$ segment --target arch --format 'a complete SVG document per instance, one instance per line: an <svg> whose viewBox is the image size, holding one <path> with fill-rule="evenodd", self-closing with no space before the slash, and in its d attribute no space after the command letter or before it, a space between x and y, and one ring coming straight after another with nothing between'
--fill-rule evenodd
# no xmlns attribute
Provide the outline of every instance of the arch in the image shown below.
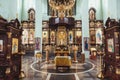
<svg viewBox="0 0 120 80"><path fill-rule="evenodd" d="M89 9L89 20L95 20L96 18L96 9L92 7Z"/></svg>

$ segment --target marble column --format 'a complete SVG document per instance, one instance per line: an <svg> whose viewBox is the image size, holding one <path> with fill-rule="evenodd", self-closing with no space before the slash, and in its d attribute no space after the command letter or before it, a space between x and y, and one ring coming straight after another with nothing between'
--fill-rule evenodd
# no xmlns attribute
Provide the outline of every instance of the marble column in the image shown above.
<svg viewBox="0 0 120 80"><path fill-rule="evenodd" d="M84 41L84 37L89 37L89 17L88 10L89 12L88 7L88 1L90 0L83 0L81 5L82 7L82 14L81 12L82 16L82 53L84 53L86 58L89 58L89 51L85 51L84 48L84 44L85 46ZM86 5L85 6L85 4L86 4Z"/></svg>
<svg viewBox="0 0 120 80"><path fill-rule="evenodd" d="M38 37L40 38L40 44L39 47L40 45L40 50L35 50L35 54L38 52L42 52L42 0L36 0L35 7L35 38Z"/></svg>

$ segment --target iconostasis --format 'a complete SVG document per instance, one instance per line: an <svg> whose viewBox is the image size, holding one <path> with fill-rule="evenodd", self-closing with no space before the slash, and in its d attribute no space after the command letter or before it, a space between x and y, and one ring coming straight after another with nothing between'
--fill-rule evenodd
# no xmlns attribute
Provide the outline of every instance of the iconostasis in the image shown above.
<svg viewBox="0 0 120 80"><path fill-rule="evenodd" d="M68 47L66 48L70 50L70 53L72 53L73 49L72 51L72 46L75 45L77 45L79 49L80 52L81 50L82 42L81 38L82 40L82 33L81 35L82 27L81 28L82 23L81 20L76 20L75 23L75 25L71 27L69 27L65 25L59 25L56 27L51 28L49 25L49 21L43 21L42 24L42 31L43 29L42 34L42 46L43 44L42 49L43 47L42 51L45 52L46 45L49 45L50 51L50 53L54 53L54 52L58 46L63 46Z"/></svg>
<svg viewBox="0 0 120 80"><path fill-rule="evenodd" d="M22 43L23 47L26 52L29 51L34 51L35 49L35 35L34 37L35 29L35 10L32 8L31 7L28 11L28 17L29 15L28 20L23 20L21 23L22 29L23 27L22 38Z"/></svg>
<svg viewBox="0 0 120 80"><path fill-rule="evenodd" d="M104 30L105 28L104 27L103 20L96 20L96 12L95 8L90 8L89 11L89 36L90 34L89 42L89 46L90 54L93 55L93 53L91 53L97 51L97 45L101 45L104 44ZM94 55L95 57L97 53L94 53ZM93 50L93 51L92 52L92 50Z"/></svg>

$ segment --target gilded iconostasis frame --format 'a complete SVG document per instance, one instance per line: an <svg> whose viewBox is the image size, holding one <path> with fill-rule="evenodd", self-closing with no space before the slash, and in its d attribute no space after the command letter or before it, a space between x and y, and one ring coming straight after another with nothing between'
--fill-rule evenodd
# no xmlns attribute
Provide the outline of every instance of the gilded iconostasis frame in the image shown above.
<svg viewBox="0 0 120 80"><path fill-rule="evenodd" d="M65 46L69 47L70 51L71 53L72 51L72 47L73 45L77 45L79 49L77 50L82 51L81 47L82 45L82 24L81 20L77 20L75 21L75 25L73 26L63 25L59 25L53 26L49 25L49 21L45 21L47 20L43 21L42 21L42 46L43 44L42 49L44 53L45 51L45 46L48 45L49 45L50 52L53 53L54 53L55 48L57 48L59 46ZM48 37L46 37L48 40L46 41L47 40L43 40L45 37L43 34L44 33L48 34L46 36L48 35Z"/></svg>
<svg viewBox="0 0 120 80"><path fill-rule="evenodd" d="M96 50L96 46L104 43L104 29L105 29L103 24L103 20L96 20L96 9L92 7L89 9L89 34L90 38L89 41L90 39L89 45L90 43L90 48L95 48Z"/></svg>

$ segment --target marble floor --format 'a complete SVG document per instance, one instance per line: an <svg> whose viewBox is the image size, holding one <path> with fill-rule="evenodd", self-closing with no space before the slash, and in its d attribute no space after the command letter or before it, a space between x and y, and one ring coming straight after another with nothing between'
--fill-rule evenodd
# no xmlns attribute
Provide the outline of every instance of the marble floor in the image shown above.
<svg viewBox="0 0 120 80"><path fill-rule="evenodd" d="M54 59L51 59L49 64L45 62L44 58L42 61L43 62L37 62L35 58L32 56L23 56L22 61L22 71L24 71L24 72L26 76L27 77L20 79L23 80L101 80L97 78L97 75L100 71L100 67L99 63L100 63L99 59L95 60L86 59L85 62L86 63L72 63L72 65L69 70L65 68L63 68L61 67L60 69L56 70L53 60Z"/></svg>

